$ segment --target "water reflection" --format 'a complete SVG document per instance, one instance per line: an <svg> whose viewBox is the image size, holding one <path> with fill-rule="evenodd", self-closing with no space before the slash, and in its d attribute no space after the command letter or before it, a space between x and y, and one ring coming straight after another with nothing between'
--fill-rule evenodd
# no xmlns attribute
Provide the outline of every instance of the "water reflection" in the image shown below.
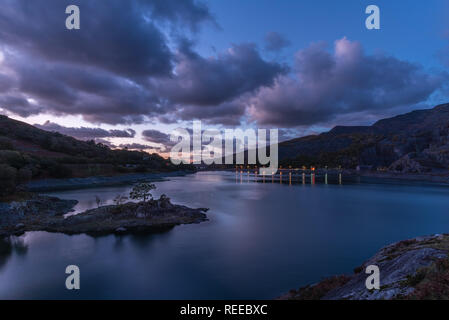
<svg viewBox="0 0 449 320"><path fill-rule="evenodd" d="M13 236L9 236L11 237L0 238L0 269L6 264L13 254L20 256L24 256L27 252L28 248L25 243L24 239L19 237Z"/></svg>
<svg viewBox="0 0 449 320"><path fill-rule="evenodd" d="M309 172L295 171L291 174L292 187L288 187L286 177L282 186L279 178L250 174L249 183L244 170L237 172L202 172L191 176L175 178L170 181L156 183L154 198L165 192L176 203L194 207L209 207L209 221L196 225L181 225L166 233L149 235L110 236L95 238L84 235L70 236L40 232L26 233L17 245L12 241L2 243L3 264L0 270L0 298L36 298L170 299L271 299L290 289L318 281L324 276L345 273L359 265L386 244L420 235L448 232L449 226L447 211L448 189L416 185L361 184L349 183L347 177L332 173L327 176L315 172L315 186L310 184ZM96 206L93 195L99 195L106 203L119 194L129 193L130 186L61 192L52 194L63 198L79 200L78 209ZM64 289L65 267L70 264L79 265L82 275L82 291L74 293Z"/></svg>
<svg viewBox="0 0 449 320"><path fill-rule="evenodd" d="M296 184L301 184L305 185L307 184L314 185L319 183L327 185L330 184L343 184L343 177L341 173L334 173L330 174L326 172L322 173L316 173L313 170L310 174L303 172L301 173L296 170L295 171L291 170L292 171L280 171L275 174L270 174L272 184L278 183L282 185L287 179L286 175L288 174L288 185L292 186ZM257 171L245 170L235 170L235 182L239 184L254 183L256 182L265 183L267 179L265 175L258 175ZM348 183L353 183L358 181L353 177L347 177Z"/></svg>

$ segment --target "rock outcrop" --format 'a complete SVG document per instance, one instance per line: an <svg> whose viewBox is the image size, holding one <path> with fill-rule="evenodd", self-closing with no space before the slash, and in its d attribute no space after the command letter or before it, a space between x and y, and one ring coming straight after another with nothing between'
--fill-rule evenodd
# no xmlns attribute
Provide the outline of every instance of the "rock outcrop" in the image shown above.
<svg viewBox="0 0 449 320"><path fill-rule="evenodd" d="M153 232L166 230L181 224L199 223L207 220L206 208L192 209L185 206L172 204L169 198L162 195L160 199L137 203L129 203L118 205L105 206L90 210L73 216L66 217L62 216L69 212L77 202L73 200L62 200L55 198L41 196L21 203L1 204L0 209L0 237L15 234L21 234L27 231L44 231L71 234L79 234L84 233L92 235L119 234L142 232Z"/></svg>
<svg viewBox="0 0 449 320"><path fill-rule="evenodd" d="M0 203L0 237L13 234L19 234L24 232L29 221L39 220L43 218L56 220L63 219L63 215L70 212L74 206L79 202L75 200L63 200L55 197L41 196L35 195L25 201L15 201L8 203Z"/></svg>
<svg viewBox="0 0 449 320"><path fill-rule="evenodd" d="M362 265L354 270L354 274L337 276L322 281L316 284L304 287L298 290L293 290L279 299L304 300L310 299L333 300L373 300L396 299L440 299L449 297L449 235L436 235L423 237L402 241L385 247ZM369 265L375 265L379 267L380 273L380 290L368 290L365 283L368 276L365 271Z"/></svg>
<svg viewBox="0 0 449 320"><path fill-rule="evenodd" d="M423 166L419 160L413 157L413 154L407 154L394 162L394 163L390 165L389 170L389 171L399 173L423 173L431 171L432 170L428 167Z"/></svg>

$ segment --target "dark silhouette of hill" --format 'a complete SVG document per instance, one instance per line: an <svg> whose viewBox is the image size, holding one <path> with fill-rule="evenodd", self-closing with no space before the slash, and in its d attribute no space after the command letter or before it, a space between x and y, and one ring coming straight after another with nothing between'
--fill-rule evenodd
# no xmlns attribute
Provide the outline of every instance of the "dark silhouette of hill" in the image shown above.
<svg viewBox="0 0 449 320"><path fill-rule="evenodd" d="M114 150L103 144L92 141L82 141L59 133L46 131L25 123L0 115L0 195L13 192L18 184L32 179L52 177L57 178L82 177L97 175L108 175L121 173L170 171L179 170L191 170L192 166L175 166L169 161L156 154L150 154L138 151Z"/></svg>
<svg viewBox="0 0 449 320"><path fill-rule="evenodd" d="M341 166L345 168L354 168L359 165L378 167L388 167L390 171L411 172L425 172L436 170L447 169L449 165L449 104L443 104L427 110L418 110L386 119L380 120L370 126L337 126L328 132L317 135L303 137L279 143L279 156L283 165L299 166L303 165L330 166Z"/></svg>

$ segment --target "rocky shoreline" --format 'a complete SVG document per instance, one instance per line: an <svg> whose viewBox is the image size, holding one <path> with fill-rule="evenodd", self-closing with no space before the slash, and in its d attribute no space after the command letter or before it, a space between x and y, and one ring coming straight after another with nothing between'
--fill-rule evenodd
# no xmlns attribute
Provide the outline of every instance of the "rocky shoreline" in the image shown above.
<svg viewBox="0 0 449 320"><path fill-rule="evenodd" d="M279 298L281 300L380 300L425 299L449 299L449 235L438 235L420 237L395 243L383 248L361 266L355 268L353 274L335 276L321 281L315 284L303 287L298 290L292 290ZM380 272L380 290L368 290L364 284L369 274L364 273L368 265L378 265Z"/></svg>
<svg viewBox="0 0 449 320"><path fill-rule="evenodd" d="M150 200L146 202L134 203L130 202L118 205L104 206L65 218L64 215L72 211L73 207L77 204L77 200L63 200L53 197L35 195L30 199L25 201L6 203L0 203L0 238L12 235L20 235L28 231L43 231L68 234L88 234L94 236L113 234L121 234L141 232L156 232L168 230L177 225L199 223L207 220L206 208L193 209L185 206L172 204L169 198L163 196L157 200Z"/></svg>

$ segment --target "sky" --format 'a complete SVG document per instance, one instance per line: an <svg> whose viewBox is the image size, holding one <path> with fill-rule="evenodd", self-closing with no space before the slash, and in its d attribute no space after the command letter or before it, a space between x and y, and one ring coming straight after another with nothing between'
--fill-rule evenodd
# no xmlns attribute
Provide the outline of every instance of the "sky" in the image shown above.
<svg viewBox="0 0 449 320"><path fill-rule="evenodd" d="M337 125L370 125L379 119L417 109L429 108L449 101L449 5L447 1L335 0L129 0L0 0L0 113L51 131L56 131L86 140L91 139L117 147L126 147L164 153L170 146L169 133L176 128L192 128L192 120L201 120L204 128L278 128L282 140L326 131ZM81 13L80 30L68 30L65 26L65 8L72 4L78 5ZM372 3L380 8L380 30L368 30L365 26L365 8Z"/></svg>

